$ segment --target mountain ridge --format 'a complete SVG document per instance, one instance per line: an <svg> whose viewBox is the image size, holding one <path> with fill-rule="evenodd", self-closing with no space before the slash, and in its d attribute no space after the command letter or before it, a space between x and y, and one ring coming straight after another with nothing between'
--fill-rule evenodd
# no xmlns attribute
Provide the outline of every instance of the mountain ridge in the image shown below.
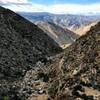
<svg viewBox="0 0 100 100"><path fill-rule="evenodd" d="M75 42L75 41L79 36L76 34L67 29L63 29L63 28L55 24L50 22L39 21L38 20L35 24L45 32L54 40L56 41L54 42L57 42L61 48L62 47L64 49L74 42Z"/></svg>
<svg viewBox="0 0 100 100"><path fill-rule="evenodd" d="M94 23L100 20L100 16L98 15L91 16L81 15L75 15L71 14L73 15L69 14L58 14L44 13L40 12L42 13L37 12L39 13L24 13L20 12L22 13L18 13L29 20L34 23L37 21L42 21L46 22L45 21L53 23L63 28L68 29L71 31L72 31L77 34L80 35L86 34L84 33L86 32L88 31L87 27L91 25L91 23ZM86 31L84 32L84 28ZM82 31L79 31L80 30Z"/></svg>

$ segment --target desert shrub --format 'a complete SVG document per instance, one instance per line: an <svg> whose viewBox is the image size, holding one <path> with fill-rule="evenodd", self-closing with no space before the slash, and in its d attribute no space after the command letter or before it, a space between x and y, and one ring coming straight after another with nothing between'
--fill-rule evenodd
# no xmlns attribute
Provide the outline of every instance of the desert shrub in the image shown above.
<svg viewBox="0 0 100 100"><path fill-rule="evenodd" d="M63 93L62 92L58 93L58 94L55 98L54 100L75 100L75 98L71 96L66 93Z"/></svg>
<svg viewBox="0 0 100 100"><path fill-rule="evenodd" d="M38 77L39 79L42 78L44 82L48 82L49 81L49 77L48 74L42 73L38 73Z"/></svg>
<svg viewBox="0 0 100 100"><path fill-rule="evenodd" d="M48 89L48 93L50 97L54 98L58 90L59 86L59 84L58 86L59 82L55 82L55 83L51 85Z"/></svg>
<svg viewBox="0 0 100 100"><path fill-rule="evenodd" d="M94 96L88 96L85 94L84 94L80 97L83 98L85 100L94 100L93 97Z"/></svg>
<svg viewBox="0 0 100 100"><path fill-rule="evenodd" d="M8 96L2 96L0 100L10 100Z"/></svg>

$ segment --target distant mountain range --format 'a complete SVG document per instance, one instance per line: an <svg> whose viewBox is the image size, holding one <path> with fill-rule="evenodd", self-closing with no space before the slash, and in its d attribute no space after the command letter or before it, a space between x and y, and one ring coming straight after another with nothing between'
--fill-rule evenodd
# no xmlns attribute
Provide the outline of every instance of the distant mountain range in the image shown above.
<svg viewBox="0 0 100 100"><path fill-rule="evenodd" d="M65 29L55 24L50 22L38 21L34 23L46 33L49 35L47 36L50 36L55 42L59 44L60 47L65 48L67 47L74 42L75 42L76 39L79 38L79 35L78 35L67 29Z"/></svg>
<svg viewBox="0 0 100 100"><path fill-rule="evenodd" d="M100 15L87 16L83 15L78 15L64 14L58 14L44 13L46 12L42 13L28 13L20 12L19 14L26 18L32 22L34 23L38 21L50 22L55 24L65 29L68 29L72 31L77 34L82 35L86 33L86 31L88 31L92 25L95 25L92 23L95 23L99 21L100 19ZM88 26L88 30L87 28Z"/></svg>

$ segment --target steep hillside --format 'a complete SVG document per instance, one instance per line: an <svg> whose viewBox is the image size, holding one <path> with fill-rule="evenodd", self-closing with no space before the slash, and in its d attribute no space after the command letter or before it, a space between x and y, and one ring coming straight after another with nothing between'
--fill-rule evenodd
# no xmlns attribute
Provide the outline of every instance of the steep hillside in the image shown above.
<svg viewBox="0 0 100 100"><path fill-rule="evenodd" d="M35 25L22 17L19 15L7 9L0 7L0 100L16 100L14 99L19 100L16 96L17 96L17 92L15 91L19 90L19 86L21 86L21 82L23 77L27 71L34 67L37 62L39 61L43 62L46 61L46 62L48 61L48 57L51 56L56 55L56 54L61 52L62 50L56 42L52 39L45 33ZM14 97L16 98L13 98Z"/></svg>
<svg viewBox="0 0 100 100"><path fill-rule="evenodd" d="M63 48L66 48L67 47L75 41L79 36L76 34L72 32L67 29L66 30L59 26L54 24L55 23L48 22L38 21L34 24L38 25L38 27L42 29L42 31L43 29L45 33L46 33L56 42Z"/></svg>
<svg viewBox="0 0 100 100"><path fill-rule="evenodd" d="M24 82L28 83L30 80L30 84L34 84L34 87L37 88L41 88L41 90L45 90L46 94L42 92L42 96L46 98L45 100L48 98L52 100L100 100L100 59L100 22L93 27L92 27L90 31L87 32L87 34L81 37L74 43L69 47L62 53L53 58L51 59L53 59L50 64L48 64L43 67L43 65L42 64L39 70L39 68L34 70L29 71L26 75L24 80L27 80ZM29 97L29 100L36 98L36 97L33 92L33 95ZM37 80L35 79L40 80L36 86L36 83L37 81L32 82L31 80ZM37 98L41 97L40 93L37 97ZM33 77L31 76L35 76L35 78ZM40 100L42 99L37 99Z"/></svg>
<svg viewBox="0 0 100 100"><path fill-rule="evenodd" d="M90 31L85 35L80 38L72 45L67 49L66 49L65 53L61 55L63 57L59 59L61 60L56 60L58 61L54 64L54 68L57 62L60 62L58 66L56 66L59 70L59 76L56 77L57 81L53 80L52 85L50 85L49 91L49 95L50 93L54 96L55 95L56 100L61 100L61 99L58 98L64 98L63 100L69 100L72 98L73 98L72 100L77 100L77 98L79 98L85 100L95 100L97 97L97 100L99 100L100 98L100 62L100 21L96 26L92 27ZM52 86L56 86L55 89L56 89L54 94L51 93Z"/></svg>
<svg viewBox="0 0 100 100"><path fill-rule="evenodd" d="M20 76L21 73L22 75L22 71L25 70L32 68L35 63L39 60L41 60L46 57L49 56L54 55L61 51L61 49L58 45L58 44L53 41L53 39L52 39L45 33L35 25L17 14L7 9L0 7L0 74L2 74L1 76L5 78L6 77L16 77Z"/></svg>

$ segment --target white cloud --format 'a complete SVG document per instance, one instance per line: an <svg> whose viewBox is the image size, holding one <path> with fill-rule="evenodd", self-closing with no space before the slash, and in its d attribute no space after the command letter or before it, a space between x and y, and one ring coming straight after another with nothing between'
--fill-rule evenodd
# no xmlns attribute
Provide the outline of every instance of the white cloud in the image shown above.
<svg viewBox="0 0 100 100"><path fill-rule="evenodd" d="M5 7L17 12L17 11L24 12L37 12L42 11L40 12L44 11L45 7L41 5L11 5L9 6L10 5L6 6Z"/></svg>
<svg viewBox="0 0 100 100"><path fill-rule="evenodd" d="M34 4L28 0L0 0L0 2L7 4L8 5L4 5L4 7L8 8L15 11L19 11L30 12L43 12L58 13L56 14L63 13L69 13L73 14L80 13L100 13L100 3L96 4L85 5L75 4L62 4L48 5Z"/></svg>
<svg viewBox="0 0 100 100"><path fill-rule="evenodd" d="M0 0L0 3L4 3L5 4L10 3L14 4L12 3L28 3L28 0Z"/></svg>
<svg viewBox="0 0 100 100"><path fill-rule="evenodd" d="M91 13L89 12L94 13L100 13L100 4L96 4L86 5L72 4L61 4L63 5L59 4L61 5L54 5L49 8L53 8L48 11L52 10L50 11L57 13L75 13L73 14L78 13Z"/></svg>

